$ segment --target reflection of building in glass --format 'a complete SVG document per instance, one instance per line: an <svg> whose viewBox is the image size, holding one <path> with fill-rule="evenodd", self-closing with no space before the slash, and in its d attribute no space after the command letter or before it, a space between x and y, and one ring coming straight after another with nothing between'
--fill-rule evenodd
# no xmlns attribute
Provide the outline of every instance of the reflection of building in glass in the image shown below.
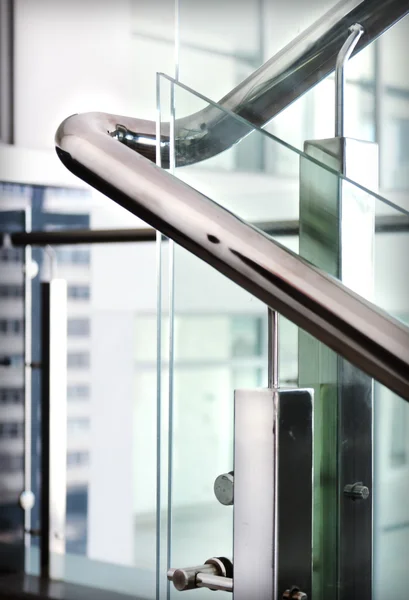
<svg viewBox="0 0 409 600"><path fill-rule="evenodd" d="M90 252L88 248L78 247L62 248L56 247L57 276L66 279L68 284L68 341L67 364L68 369L67 394L68 433L67 464L67 549L85 553L88 485L89 481L89 427L90 423L89 404L91 390L90 357L91 318L90 311ZM21 526L21 517L18 513L18 496L24 488L24 309L24 250L20 248L5 247L0 249L0 515L0 536ZM88 214L76 214L69 205L79 199L84 200L82 191L36 188L7 184L0 187L1 210L0 215L0 230L8 232L24 229L24 210L31 205L34 229L54 229L89 226ZM43 251L35 248L32 258L40 265L39 273L33 280L32 289L33 318L37 317L40 304L40 282ZM38 438L38 420L33 416L33 490L35 491ZM32 400L33 415L38 414L40 395L39 380L33 379ZM40 329L33 326L33 360L39 359L34 350L40 347ZM48 210L50 203L57 196L60 203L58 214ZM11 196L13 211L3 210L3 206L10 206Z"/></svg>
<svg viewBox="0 0 409 600"><path fill-rule="evenodd" d="M9 536L22 535L16 500L24 485L24 372L23 368L24 344L24 306L23 302L24 292L22 267L24 252L20 249L3 246L0 250L0 408L0 516L1 520L0 539L9 540ZM10 212L12 222L15 215ZM0 212L0 222L4 225ZM7 231L7 223L2 229Z"/></svg>
<svg viewBox="0 0 409 600"><path fill-rule="evenodd" d="M58 246L54 248L56 259L56 276L67 280L67 423L67 493L66 546L68 552L86 553L87 537L87 524L90 451L90 404L92 387L91 382L91 337L92 333L91 320L91 251L89 247L79 246ZM83 191L49 188L44 190L44 229L52 230L89 227L89 218Z"/></svg>

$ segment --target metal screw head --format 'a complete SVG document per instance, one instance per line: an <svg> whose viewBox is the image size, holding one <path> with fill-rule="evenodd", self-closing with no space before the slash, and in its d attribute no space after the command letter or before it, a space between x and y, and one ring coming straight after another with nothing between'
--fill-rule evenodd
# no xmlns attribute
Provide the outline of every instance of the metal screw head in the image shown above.
<svg viewBox="0 0 409 600"><path fill-rule="evenodd" d="M234 478L233 471L229 473L221 474L216 479L214 485L214 492L217 499L220 503L226 506L230 506L233 505L234 499Z"/></svg>
<svg viewBox="0 0 409 600"><path fill-rule="evenodd" d="M187 572L183 569L176 569L173 575L173 583L175 588L179 591L183 591L195 588L195 578L191 576L191 574Z"/></svg>
<svg viewBox="0 0 409 600"><path fill-rule="evenodd" d="M353 484L347 484L344 488L344 495L354 500L366 500L369 496L370 492L368 487L362 484L364 482L357 482Z"/></svg>

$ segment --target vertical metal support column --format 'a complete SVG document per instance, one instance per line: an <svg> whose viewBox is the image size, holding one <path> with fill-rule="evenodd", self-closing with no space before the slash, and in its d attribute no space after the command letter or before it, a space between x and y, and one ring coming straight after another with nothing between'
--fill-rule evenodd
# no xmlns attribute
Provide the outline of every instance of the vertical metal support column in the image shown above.
<svg viewBox="0 0 409 600"><path fill-rule="evenodd" d="M278 568L277 579L277 599L281 600L286 591L297 588L311 600L312 558L313 498L313 435L314 394L312 389L283 389L279 391L278 430L278 462L277 485L278 502L277 523ZM305 598L300 594L300 600Z"/></svg>
<svg viewBox="0 0 409 600"><path fill-rule="evenodd" d="M41 418L41 437L42 441L41 456L41 522L40 557L41 577L48 579L60 579L63 575L62 556L65 552L66 478L66 467L67 445L66 435L67 423L67 398L66 394L67 382L67 285L65 280L56 279L41 284L42 304L42 329L41 352L42 379Z"/></svg>
<svg viewBox="0 0 409 600"><path fill-rule="evenodd" d="M28 499L27 505L23 503L24 514L25 546L25 566L26 572L30 572L31 567L30 563L31 525L31 510L34 505L35 499L32 490L32 463L31 459L32 447L32 283L31 279L32 261L32 257L31 246L27 245L24 250L24 499ZM26 207L25 212L25 231L30 233L32 216L31 213L31 207Z"/></svg>
<svg viewBox="0 0 409 600"><path fill-rule="evenodd" d="M252 390L235 390L234 459L234 559L233 594L234 600L274 600L282 598L284 593L296 586L310 598L311 570L313 446L313 396L311 390L256 389Z"/></svg>
<svg viewBox="0 0 409 600"><path fill-rule="evenodd" d="M279 386L279 338L278 334L279 320L279 316L277 312L269 308L268 309L268 387L276 390Z"/></svg>
<svg viewBox="0 0 409 600"><path fill-rule="evenodd" d="M372 486L372 383L371 379L301 330L299 340L299 385L313 388L315 392L315 444L314 453L316 486L314 500L314 551L313 600L323 600L329 598L371 600L372 560L372 498L354 500L343 491L346 486L361 482L371 490ZM301 159L300 204L300 255L339 279L353 290L367 298L371 298L373 283L374 224L375 210L374 200L354 186L305 159ZM330 139L305 142L304 150L307 154L349 178L371 189L378 189L378 150L377 145L340 136ZM343 129L343 115L341 121L337 118L336 133ZM338 115L343 111L343 104L337 101ZM352 31L349 41L354 38Z"/></svg>

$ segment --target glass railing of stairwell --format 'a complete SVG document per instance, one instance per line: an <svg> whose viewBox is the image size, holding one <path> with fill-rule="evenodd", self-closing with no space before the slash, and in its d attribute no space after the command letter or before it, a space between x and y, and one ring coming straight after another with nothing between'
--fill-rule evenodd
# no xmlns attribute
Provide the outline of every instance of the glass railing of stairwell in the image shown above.
<svg viewBox="0 0 409 600"><path fill-rule="evenodd" d="M170 499L168 518L171 564L176 565L200 560L216 552L230 555L232 551L232 511L217 504L213 494L213 482L218 473L231 470L233 446L233 393L235 388L265 386L267 382L267 318L265 306L181 247L175 245L170 285L173 289L173 333L170 346L173 368L166 413L172 415L169 425L173 441L168 458ZM241 142L209 160L200 161L200 144L195 140L198 164L187 167L178 166L178 142L170 144L171 168L174 174L244 219L271 229L279 223L293 223L293 230L276 238L281 244L315 263L404 322L409 314L409 292L405 269L405 257L409 248L409 221L407 212L367 187L376 184L376 170L364 163L365 153L357 158L363 168L354 171L363 185L357 184L261 129L257 129L219 106L221 121L239 120L246 135ZM301 385L315 388L315 464L314 597L323 598L339 579L344 595L351 592L344 575L346 549L350 541L342 539L342 472L347 472L351 457L340 452L340 440L356 446L358 431L339 422L342 411L348 411L347 391L359 375L358 369L342 380L337 371L344 362L334 353L305 334L286 319L280 318L280 378L283 385ZM374 409L366 422L367 455L374 447L375 471L369 474L373 501L374 547L373 591L376 598L383 598L390 586L396 591L407 584L407 574L399 549L409 541L407 524L409 513L404 502L409 448L406 434L409 412L407 404L383 386L375 383ZM181 84L161 75L159 79L161 124L170 123L176 140L183 136L177 125L183 116L215 104ZM269 157L269 168L253 171L254 154L261 151ZM274 155L285 161L292 176L282 177L275 168ZM301 180L306 175L314 195L307 197ZM360 570L370 578L371 570L361 557ZM402 494L393 494L389 481L394 481ZM332 487L323 482L324 472L333 481Z"/></svg>
<svg viewBox="0 0 409 600"><path fill-rule="evenodd" d="M309 221L301 209L298 214L301 219L300 252L303 257L310 257L311 248L308 244L310 237L323 251L312 260L330 273L331 277L320 275L311 267L278 244L270 244L267 238L209 199L165 173L105 134L120 124L138 128L143 122L133 119L102 114L73 116L61 125L57 135L58 153L68 167L136 215L144 217L148 222L169 235L232 279L242 287L273 306L283 297L283 286L279 290L272 285L272 275L276 277L281 285L287 282L291 291L279 305L283 313L337 350L341 354L369 369L368 357L372 360L370 372L376 376L374 364L389 368L379 378L396 386L398 374L401 388L405 390L405 375L397 368L405 360L406 354L402 341L398 351L395 346L407 335L407 329L353 295L331 278L339 275L337 255L342 251L344 259L341 274L344 279L344 267L350 267L348 285L365 293L363 285L372 269L362 269L363 260L371 246L366 230L367 219L358 219L360 212L350 214L351 207L367 207L366 198L361 196L361 192L377 199L381 199L300 152L292 151L297 161L301 161L299 169L307 173L310 186L309 200L314 200ZM346 454L337 452L339 440L347 440L346 448L355 448L356 430L350 435L342 429L344 419L338 419L338 409L350 408L350 402L343 401L348 388L360 391L361 381L353 388L351 378L340 386L336 375L340 363L344 369L353 369L314 340L295 330L295 337L299 339L299 352L291 355L297 371L294 377L304 386L306 382L318 391L316 402L316 446L317 502L316 529L314 572L316 596L327 593L335 581L342 581L341 589L345 588L342 577L338 577L337 568L344 563L338 557L338 547L331 532L338 519L338 507L341 503L339 471L345 475ZM228 310L225 305L223 314L239 312L237 291L241 288L230 285L230 293L225 286L227 280L219 274L216 281L201 271L197 261L182 264L182 280L189 274L188 280L181 286L171 287L169 311L170 323L169 381L162 379L160 384L168 389L168 401L164 400L161 423L167 423L169 438L167 446L169 454L163 473L168 474L166 495L162 495L173 509L167 520L165 568L161 568L160 576L165 577L166 568L178 553L173 546L177 509L182 520L194 490L199 490L201 506L207 502L203 487L209 492L211 486L203 470L203 479L197 480L201 462L195 459L203 454L189 450L189 466L193 462L197 465L196 480L190 469L182 470L185 452L179 453L176 449L183 436L179 430L175 436L178 421L183 417L183 431L188 431L189 411L180 416L177 407L183 383L179 376L178 341L195 329L200 332L200 324L183 328L178 322L178 311L183 305L185 315L208 314L210 306L219 315L221 303L215 301L211 294L224 291L223 302L228 298ZM218 437L210 432L220 425L224 440L228 439L228 419L217 421L207 431L203 423L212 420L207 412L201 420L202 432L196 432L189 444L199 450L202 444L200 435L211 441L211 448L217 448ZM246 346L245 340L255 336L248 333L247 323L234 323L234 331L239 333L239 343L234 345L234 356L260 352L258 342ZM173 138L176 107L176 91L169 86L171 104L161 103L161 123L167 123ZM353 410L362 399L370 400L365 412L365 430L358 440L371 444L372 421L371 396L354 393ZM305 376L307 362L302 356L302 348L307 343L315 344L313 351L307 353L307 358L318 355L319 361L327 370L311 373L309 382ZM219 343L216 334L222 331L219 323L211 340L197 335L192 347L199 353L209 344ZM334 189L338 198L342 191L342 214L339 210L340 201L335 203L335 207L321 212L321 200L326 201L333 197ZM175 475L176 469L191 482L190 493L185 496L186 486L177 490ZM370 579L371 557L360 553L360 572ZM170 280L171 284L180 263L177 254L180 249L176 246ZM219 171L201 169L208 182L217 183L215 176ZM371 467L358 475L372 487ZM202 402L212 402L216 395L207 389L201 396ZM358 250L351 255L349 239L355 243L359 240L364 252ZM243 262L233 258L242 255L253 262L251 268L243 268ZM243 294L250 302L250 312L261 306L251 296ZM240 191L248 190L249 174L245 172ZM374 214L370 201L367 214L375 231ZM348 554L343 534L341 553L344 561ZM241 374L245 372L244 363L240 360L234 364ZM269 203L278 193L275 185L269 191ZM195 392L190 383L185 387L190 399ZM242 119L239 126L251 133L252 129ZM379 330L367 331L371 323L379 323ZM171 158L177 156L177 144L171 146ZM213 193L220 202L221 196L214 187L206 193ZM337 261L324 264L327 255L324 250ZM274 142L291 151L291 147L275 139ZM370 532L360 540L371 543ZM225 416L231 407L227 406L219 413ZM324 306L325 328L320 325ZM175 498L181 499L181 506L173 506ZM364 457L372 458L371 445ZM310 303L314 311L314 321L310 318ZM362 424L360 418L353 418L354 425ZM303 304L294 305L296 297L302 299ZM221 123L226 118L226 111L221 111ZM355 337L358 333L363 336L357 345ZM263 177L260 186L260 193L265 190ZM195 356L191 345L187 357ZM325 471L331 477L324 479L320 477ZM345 308L353 305L356 309L345 312ZM227 457L228 448L222 444L223 451ZM191 139L188 131L185 142L190 143ZM202 97L198 97L199 102L209 102ZM247 200L244 193L243 206L247 206ZM328 437L328 432L332 446L327 447ZM226 204L227 193L220 204ZM228 180L224 192L231 187ZM342 402L338 397L338 391L342 392ZM183 93L190 92L182 85ZM235 252L226 252L226 242L229 249ZM349 477L345 480L350 484L353 479ZM218 239L209 232L217 232ZM349 185L355 193L349 194ZM200 302L193 300L198 294ZM390 354L383 352L385 348L390 350ZM296 197L299 184L296 180ZM261 267L264 277L258 274ZM238 118L227 113L228 118ZM345 230L350 232L349 238L345 234ZM211 330L209 324L204 333ZM386 345L382 349L380 339ZM402 361L398 357L402 349ZM355 369L355 377L361 376ZM364 506L371 508L372 504L368 503ZM303 198L301 208L306 205ZM234 195L239 195L236 187ZM280 189L280 199L284 192Z"/></svg>

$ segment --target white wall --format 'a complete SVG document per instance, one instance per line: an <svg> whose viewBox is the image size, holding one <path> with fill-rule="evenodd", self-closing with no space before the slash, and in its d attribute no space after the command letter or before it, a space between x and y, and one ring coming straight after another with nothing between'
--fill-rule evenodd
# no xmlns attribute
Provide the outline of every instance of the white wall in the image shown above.
<svg viewBox="0 0 409 600"><path fill-rule="evenodd" d="M56 186L76 187L85 188L86 186L77 178L68 171L57 158L54 150L40 150L18 146L13 146L0 144L0 181ZM2 208L6 207L6 200L2 199Z"/></svg>
<svg viewBox="0 0 409 600"><path fill-rule="evenodd" d="M292 0L286 3L279 0L268 0L265 4L265 12L264 29L266 41L266 57L268 58L274 55L292 41L320 18L327 12L332 9L338 4L342 5L342 2L335 0L312 0L307 3L302 0ZM356 0L355 5L359 4L360 0Z"/></svg>
<svg viewBox="0 0 409 600"><path fill-rule="evenodd" d="M89 535L88 556L93 559L110 562L114 564L133 565L134 545L133 516L133 446L135 433L132 419L134 399L134 373L133 350L134 340L133 315L123 311L119 314L115 312L97 311L93 302L93 321L91 362L92 367L91 454L89 488L88 531Z"/></svg>
<svg viewBox="0 0 409 600"><path fill-rule="evenodd" d="M57 1L49 0L17 0L15 10L16 19L15 54L15 114L16 126L15 141L17 145L35 148L49 148L53 146L54 133L60 122L74 112L98 110L121 113L132 113L136 82L130 76L133 64L129 31L131 0L86 0Z"/></svg>
<svg viewBox="0 0 409 600"><path fill-rule="evenodd" d="M138 0L69 0L16 0L15 69L15 96L16 144L24 147L52 148L55 131L61 121L72 113L98 110L120 114L136 114L142 118L155 118L156 104L155 73L161 70L173 76L173 47L148 38L157 34L155 23L160 15L165 23L169 39L173 39L174 0L156 0L151 4ZM144 35L141 39L133 35L138 26Z"/></svg>

